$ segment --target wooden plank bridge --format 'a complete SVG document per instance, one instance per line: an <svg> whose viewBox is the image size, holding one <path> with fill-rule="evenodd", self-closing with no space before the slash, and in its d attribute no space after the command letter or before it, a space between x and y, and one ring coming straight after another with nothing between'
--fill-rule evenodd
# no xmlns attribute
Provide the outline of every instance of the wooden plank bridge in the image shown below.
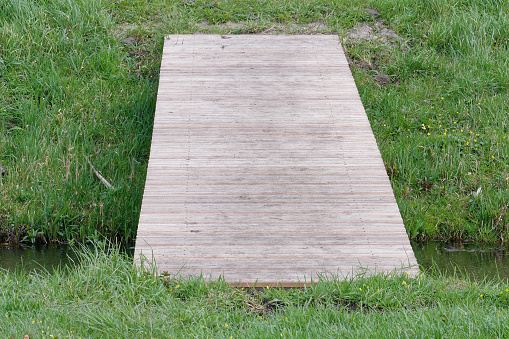
<svg viewBox="0 0 509 339"><path fill-rule="evenodd" d="M206 279L222 277L229 283L240 286L298 286L326 276L345 277L368 269L379 272L403 269L414 274L418 269L383 163L338 37L330 35L170 35L165 42L149 163L136 243L135 258L142 256L155 261L161 271L186 275L203 275Z"/></svg>

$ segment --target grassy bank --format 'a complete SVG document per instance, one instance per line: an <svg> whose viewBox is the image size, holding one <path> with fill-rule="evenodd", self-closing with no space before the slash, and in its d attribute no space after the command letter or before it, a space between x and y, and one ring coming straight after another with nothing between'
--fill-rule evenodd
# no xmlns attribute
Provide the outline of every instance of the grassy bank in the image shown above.
<svg viewBox="0 0 509 339"><path fill-rule="evenodd" d="M21 338L27 334L32 338L169 338L195 337L204 338L319 338L340 337L353 338L376 337L443 337L484 338L505 337L509 335L509 285L491 282L476 282L465 279L434 277L426 273L416 278L398 275L377 275L349 281L321 281L307 288L286 290L266 287L256 290L231 288L221 281L206 283L201 278L157 277L149 265L143 271L133 266L130 260L115 251L106 254L100 251L85 251L78 266L53 273L0 273L0 337L5 338Z"/></svg>
<svg viewBox="0 0 509 339"><path fill-rule="evenodd" d="M353 72L387 168L409 235L417 239L507 241L509 203L507 163L509 159L508 123L509 53L509 4L505 1L400 0L314 1L212 1L56 0L8 0L0 2L0 163L5 173L0 178L0 242L88 241L105 237L130 242L135 236L150 145L151 127L157 90L159 60L164 35L170 33L338 33L351 59ZM91 165L115 188L109 189L94 175Z"/></svg>

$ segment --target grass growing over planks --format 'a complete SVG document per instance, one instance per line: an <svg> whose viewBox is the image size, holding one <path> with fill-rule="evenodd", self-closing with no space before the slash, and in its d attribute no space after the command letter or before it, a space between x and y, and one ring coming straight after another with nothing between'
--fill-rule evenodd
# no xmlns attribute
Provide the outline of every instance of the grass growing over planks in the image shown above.
<svg viewBox="0 0 509 339"><path fill-rule="evenodd" d="M202 278L157 276L153 266L146 264L142 270L117 250L82 250L79 265L51 273L13 273L3 272L0 276L0 336L18 338L28 335L32 338L169 338L193 337L208 338L313 338L339 337L352 338L375 337L441 337L484 338L505 337L509 335L509 285L495 282L476 282L466 279L425 274L414 278L396 274L384 274L344 281L336 280L320 281L310 287L299 289L282 289L263 287L257 290L231 288L222 281L206 282Z"/></svg>
<svg viewBox="0 0 509 339"><path fill-rule="evenodd" d="M337 1L325 0L208 1L160 0L77 0L8 0L0 2L0 163L7 173L0 177L0 237L2 242L91 241L105 237L130 242L135 236L150 145L151 126L157 91L159 61L164 34L173 33L339 33L352 62L352 70L386 165L408 232L413 239L429 239L494 241L507 240L509 194L507 166L509 151L507 110L509 81L508 63L509 5L506 1L396 0ZM97 180L86 159L115 187L111 190ZM362 39L351 34L353 27L371 29L372 34ZM398 36L391 38L380 33L391 27ZM367 14L365 8L378 9L380 14Z"/></svg>

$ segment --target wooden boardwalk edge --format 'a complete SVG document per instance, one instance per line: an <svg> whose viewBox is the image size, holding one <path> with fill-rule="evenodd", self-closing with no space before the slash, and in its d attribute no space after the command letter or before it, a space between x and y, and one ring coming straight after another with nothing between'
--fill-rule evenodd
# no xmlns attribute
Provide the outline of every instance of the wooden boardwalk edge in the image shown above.
<svg viewBox="0 0 509 339"><path fill-rule="evenodd" d="M379 151L338 37L330 35L171 35L165 41L149 163L135 249L135 260L139 265L143 258L156 263L159 271L171 274L202 276L207 280L225 279L229 284L240 287L267 286L292 287L306 286L319 280L346 279L378 273L391 274L408 273L415 276L418 269Z"/></svg>

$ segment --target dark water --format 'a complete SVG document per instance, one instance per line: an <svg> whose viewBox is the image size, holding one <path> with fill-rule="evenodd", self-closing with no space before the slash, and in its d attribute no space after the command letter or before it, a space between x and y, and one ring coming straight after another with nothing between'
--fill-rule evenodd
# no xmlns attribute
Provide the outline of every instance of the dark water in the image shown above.
<svg viewBox="0 0 509 339"><path fill-rule="evenodd" d="M41 246L27 247L14 247L0 246L0 269L6 269L10 271L21 270L32 271L36 270L41 271L47 270L51 272L56 269L65 265L69 265L75 262L77 263L78 258L71 246L61 245L56 246L46 245Z"/></svg>
<svg viewBox="0 0 509 339"><path fill-rule="evenodd" d="M444 274L451 275L455 273L459 276L464 275L468 275L471 279L479 281L485 279L489 280L496 279L509 280L509 248L496 245L486 245L459 243L454 244L435 242L423 244L423 243L412 242L412 247L415 255L418 262L424 269L428 269L433 266L439 271Z"/></svg>
<svg viewBox="0 0 509 339"><path fill-rule="evenodd" d="M441 272L447 274L467 275L475 280L492 279L498 279L509 280L509 248L494 245L486 246L472 244L422 243L412 242L412 247L418 262L425 270L433 266ZM31 271L36 270L47 270L51 272L55 268L74 263L78 263L79 258L70 246L47 246L13 248L0 246L0 273L2 268L12 271L17 270ZM133 252L132 248L123 251L132 256Z"/></svg>

